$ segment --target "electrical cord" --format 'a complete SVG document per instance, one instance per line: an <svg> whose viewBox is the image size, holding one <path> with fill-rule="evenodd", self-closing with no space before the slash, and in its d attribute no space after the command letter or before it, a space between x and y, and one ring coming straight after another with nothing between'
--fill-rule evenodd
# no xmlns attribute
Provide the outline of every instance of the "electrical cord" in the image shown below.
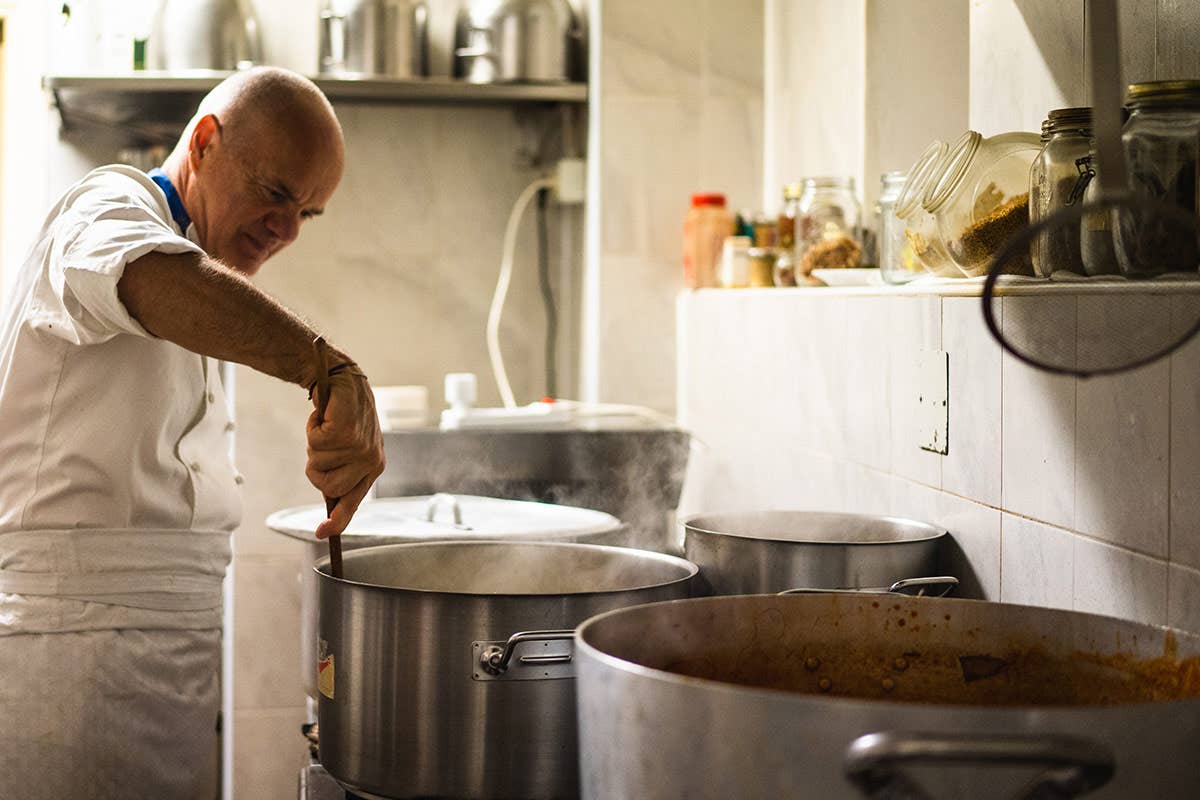
<svg viewBox="0 0 1200 800"><path fill-rule="evenodd" d="M516 408L516 403L504 364L499 337L501 318L514 267L513 263L518 227L527 206L538 192L554 186L556 182L551 178L540 178L535 180L524 189L513 206L505 229L502 251L501 267L487 319L486 340L493 374L505 408Z"/></svg>
<svg viewBox="0 0 1200 800"><path fill-rule="evenodd" d="M539 281L545 312L546 325L544 354L546 372L545 397L557 397L556 362L556 349L558 329L557 311L552 287L550 279L547 204L549 190L544 188L538 192L537 218L538 238L538 267Z"/></svg>

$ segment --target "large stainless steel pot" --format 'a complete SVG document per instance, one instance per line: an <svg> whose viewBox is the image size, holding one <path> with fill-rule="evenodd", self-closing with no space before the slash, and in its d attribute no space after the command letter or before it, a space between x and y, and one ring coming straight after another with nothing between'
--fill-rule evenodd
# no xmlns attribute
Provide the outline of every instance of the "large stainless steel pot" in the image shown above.
<svg viewBox="0 0 1200 800"><path fill-rule="evenodd" d="M377 547L345 553L343 580L331 577L327 559L319 564L321 661L319 709L321 761L331 774L356 793L395 798L570 798L578 795L573 628L591 615L628 605L687 596L698 568L683 559L647 551L580 544L539 543L445 542Z"/></svg>
<svg viewBox="0 0 1200 800"><path fill-rule="evenodd" d="M426 0L326 0L320 14L319 71L321 75L348 78L404 78L425 77L429 75L429 8Z"/></svg>
<svg viewBox="0 0 1200 800"><path fill-rule="evenodd" d="M465 0L456 18L455 39L454 76L475 83L527 82L554 83L571 81L577 77L581 51L582 34L578 19L567 0Z"/></svg>
<svg viewBox="0 0 1200 800"><path fill-rule="evenodd" d="M989 797L1007 781L1030 780L1033 770L1049 769L1049 778L1080 788L1107 782L1095 798L1200 797L1200 771L1195 758L1200 721L1200 638L1176 631L1082 613L963 600L821 593L817 595L717 597L640 606L594 617L576 632L583 797L595 800L813 797L835 800L868 797ZM975 770L944 776L953 788L948 794L883 794L903 789L906 767L950 763L971 764ZM1027 794L1039 798L1076 796L1065 789L1059 794Z"/></svg>
<svg viewBox="0 0 1200 800"><path fill-rule="evenodd" d="M391 544L461 540L574 542L609 545L627 545L627 528L613 516L593 510L548 504L461 495L437 494L428 496L400 497L364 501L341 538L344 551ZM301 574L301 632L300 665L304 690L315 701L318 695L314 665L317 659L318 578L311 566L328 554L328 542L316 539L315 528L328 516L324 503L278 510L265 521L269 529L305 543L305 557Z"/></svg>
<svg viewBox="0 0 1200 800"><path fill-rule="evenodd" d="M702 578L714 594L774 593L797 588L835 588L886 587L900 580L937 575L938 546L947 532L927 524L903 519L863 514L780 510L774 511L707 513L684 519L684 556L701 567Z"/></svg>
<svg viewBox="0 0 1200 800"><path fill-rule="evenodd" d="M260 28L250 5L242 0L163 0L156 14L153 28L147 43L147 62L151 69L176 72L192 70L233 70L263 62Z"/></svg>

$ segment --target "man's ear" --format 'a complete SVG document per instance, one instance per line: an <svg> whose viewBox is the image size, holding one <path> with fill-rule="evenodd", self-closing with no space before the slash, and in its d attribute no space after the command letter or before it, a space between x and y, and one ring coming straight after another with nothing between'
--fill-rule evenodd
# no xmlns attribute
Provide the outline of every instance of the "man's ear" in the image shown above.
<svg viewBox="0 0 1200 800"><path fill-rule="evenodd" d="M192 132L189 142L189 148L188 159L193 172L200 168L200 163L208 153L209 149L220 136L221 132L220 122L214 114L207 114L198 120Z"/></svg>

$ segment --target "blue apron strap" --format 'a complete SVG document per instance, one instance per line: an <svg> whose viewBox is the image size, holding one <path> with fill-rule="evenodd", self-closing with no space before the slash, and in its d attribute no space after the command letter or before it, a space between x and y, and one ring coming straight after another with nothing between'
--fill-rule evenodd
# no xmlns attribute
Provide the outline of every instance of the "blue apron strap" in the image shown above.
<svg viewBox="0 0 1200 800"><path fill-rule="evenodd" d="M161 188L166 196L172 218L179 227L182 233L186 236L191 220L176 189L164 171L159 168L154 168L148 172L148 176Z"/></svg>

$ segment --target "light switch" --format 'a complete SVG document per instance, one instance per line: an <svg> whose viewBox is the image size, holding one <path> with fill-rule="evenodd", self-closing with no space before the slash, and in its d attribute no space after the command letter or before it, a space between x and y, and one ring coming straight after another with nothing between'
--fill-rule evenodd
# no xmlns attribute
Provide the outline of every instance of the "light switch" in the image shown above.
<svg viewBox="0 0 1200 800"><path fill-rule="evenodd" d="M917 390L919 394L917 408L919 419L918 429L920 438L919 445L921 449L945 455L948 451L948 352L939 351L920 351L919 356Z"/></svg>

